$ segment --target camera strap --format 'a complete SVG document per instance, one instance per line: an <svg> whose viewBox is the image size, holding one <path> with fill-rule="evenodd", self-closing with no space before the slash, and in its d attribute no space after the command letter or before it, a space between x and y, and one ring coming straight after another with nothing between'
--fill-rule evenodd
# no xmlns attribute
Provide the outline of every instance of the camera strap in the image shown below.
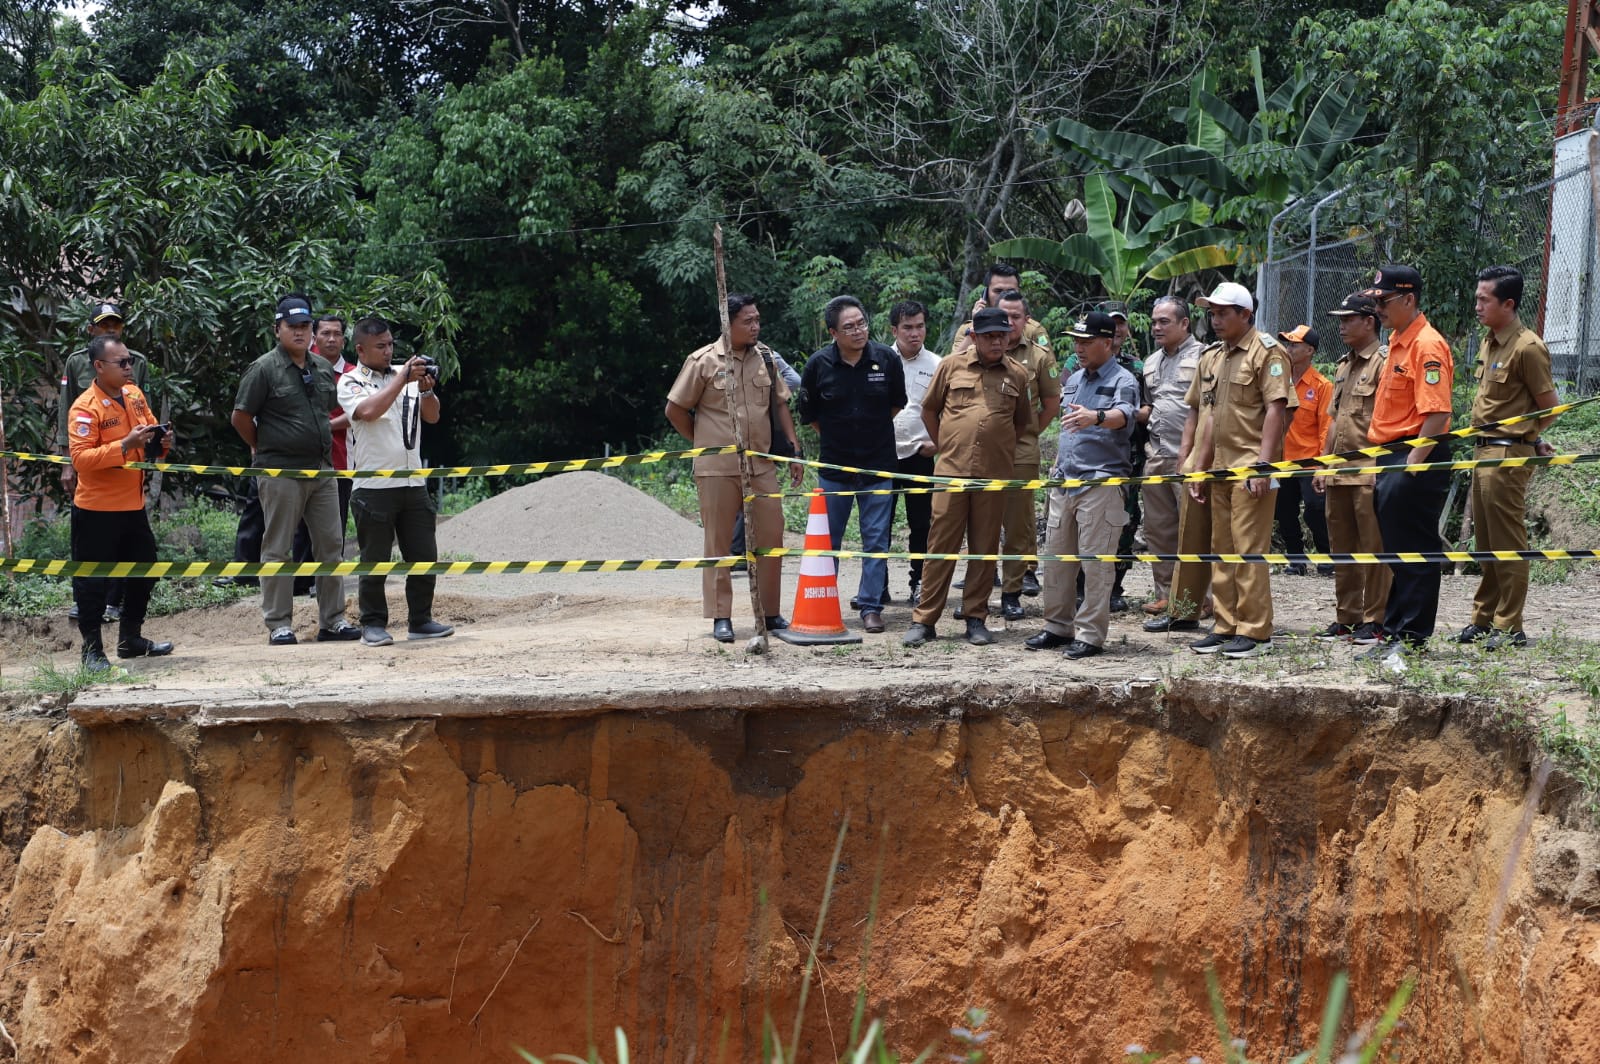
<svg viewBox="0 0 1600 1064"><path fill-rule="evenodd" d="M408 384L402 391L400 417L403 448L408 454L416 447L420 425L420 400L413 402Z"/></svg>

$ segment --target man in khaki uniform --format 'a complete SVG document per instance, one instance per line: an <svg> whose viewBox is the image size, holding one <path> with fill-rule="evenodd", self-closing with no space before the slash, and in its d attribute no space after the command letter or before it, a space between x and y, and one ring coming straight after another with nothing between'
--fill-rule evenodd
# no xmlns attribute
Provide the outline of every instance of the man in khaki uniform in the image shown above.
<svg viewBox="0 0 1600 1064"><path fill-rule="evenodd" d="M1324 445L1324 453L1331 454L1366 447L1377 388L1387 361L1388 349L1379 342L1379 311L1375 300L1358 292L1348 295L1330 315L1338 320L1341 340L1348 349L1336 366L1333 399L1333 422ZM1324 640L1347 639L1367 647L1382 640L1382 625L1391 579L1389 566L1376 564L1344 564L1335 566L1336 619L1316 637ZM1335 553L1382 553L1382 539L1374 503L1372 474L1343 474L1313 478L1313 490L1324 493L1330 550Z"/></svg>
<svg viewBox="0 0 1600 1064"><path fill-rule="evenodd" d="M1147 429L1145 475L1169 475L1179 472L1180 453L1189 409L1184 400L1198 367L1202 346L1192 335L1190 311L1186 301L1173 295L1157 298L1151 310L1151 332L1157 350L1144 365L1145 402L1138 414ZM1142 485L1145 542L1151 554L1177 553L1183 484ZM1146 614L1161 615L1168 611L1176 564L1171 562L1152 563L1154 599L1144 607Z"/></svg>
<svg viewBox="0 0 1600 1064"><path fill-rule="evenodd" d="M1006 313L998 308L985 308L973 318L977 346L942 360L923 399L923 423L938 450L936 476L1008 479L1013 468L1017 436L1037 421L1028 397L1028 377L1020 365L1005 356L1011 329ZM1004 505L1003 494L980 492L941 492L935 495L928 553L957 553L965 536L970 554L992 554L998 548ZM954 568L953 560L927 560L921 594L903 643L918 646L936 637L935 624L945 605ZM988 645L995 640L985 624L995 562L972 561L967 566L962 608L966 618L966 639L974 645Z"/></svg>
<svg viewBox="0 0 1600 1064"><path fill-rule="evenodd" d="M1010 327L1008 356L1024 368L1029 380L1028 406L1037 413L1037 420L1018 436L1011 479L1030 480L1039 478L1041 457L1039 437L1060 411L1062 390L1059 370L1047 342L1042 343L1027 337L1028 306L1021 292L1013 289L1000 295L999 307L1007 314ZM1002 528L1002 554L1036 554L1038 539L1034 490L1022 489L1005 493L1005 509ZM1001 601L1002 616L1008 621L1022 620L1024 613L1020 600L1022 594L1036 595L1040 587L1031 562L1004 562Z"/></svg>
<svg viewBox="0 0 1600 1064"><path fill-rule="evenodd" d="M985 295L975 302L972 312L974 316L985 308L998 308L1001 296L1008 291L1020 291L1020 275L1016 267L1004 262L995 262L990 268L985 280ZM1051 351L1050 340L1042 323L1028 316L1023 334L1024 341L1030 341L1047 352ZM969 320L956 330L950 353L954 355L973 348L973 320Z"/></svg>
<svg viewBox="0 0 1600 1064"><path fill-rule="evenodd" d="M734 408L736 403L747 446L754 451L772 452L772 411L794 453L799 453L788 403L789 389L768 361L766 348L758 343L761 316L754 296L730 293L729 302L732 378L726 368L721 340L694 351L686 359L668 395L665 414L673 427L696 447L728 447L735 443ZM693 462L707 557L729 553L734 524L742 506L738 454L700 456ZM733 642L731 578L728 569L702 570L703 616L713 620L713 637L720 642ZM776 630L788 626L780 614L781 559L765 557L756 560L759 592L767 628ZM752 503L755 526L749 533L757 549L782 546L783 516L779 498L759 498ZM767 495L778 492L777 472L771 460L751 458L753 493ZM798 486L803 467L790 465L791 483Z"/></svg>
<svg viewBox="0 0 1600 1064"><path fill-rule="evenodd" d="M1278 460L1290 410L1296 405L1289 357L1275 339L1254 329L1253 297L1243 286L1227 281L1197 302L1208 310L1215 332L1225 346L1215 379L1192 381L1188 400L1212 405L1212 419L1197 447L1201 468L1227 468ZM1269 577L1265 563L1216 563L1213 567L1213 592L1216 623L1212 634L1190 645L1197 654L1221 653L1233 659L1250 657L1271 650L1273 616ZM1208 487L1212 515L1212 550L1216 553L1265 553L1270 549L1274 504L1271 480L1259 476L1243 482L1216 482Z"/></svg>
<svg viewBox="0 0 1600 1064"><path fill-rule="evenodd" d="M1511 266L1492 266L1479 272L1475 301L1476 316L1488 331L1478 353L1476 373L1478 388L1471 413L1472 425L1481 426L1556 405L1560 401L1552 379L1549 353L1544 342L1518 319L1525 284L1521 273ZM1527 550L1526 491L1533 468L1523 466L1474 468L1471 495L1476 550ZM1464 644L1487 637L1487 649L1526 646L1522 620L1529 578L1528 562L1482 562L1482 577L1474 599L1472 622L1457 637ZM1555 453L1538 435L1555 418L1547 417L1538 421L1494 430L1476 438L1476 460Z"/></svg>

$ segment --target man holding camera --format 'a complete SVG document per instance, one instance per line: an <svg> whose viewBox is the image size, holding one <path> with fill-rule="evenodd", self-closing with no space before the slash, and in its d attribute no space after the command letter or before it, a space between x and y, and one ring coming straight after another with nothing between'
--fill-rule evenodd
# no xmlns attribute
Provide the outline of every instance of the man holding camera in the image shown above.
<svg viewBox="0 0 1600 1064"><path fill-rule="evenodd" d="M171 437L166 427L158 425L140 388L132 383L135 359L115 335L105 334L93 337L86 352L95 373L95 380L75 401L68 412L69 449L77 479L71 518L71 556L74 561L109 562L156 562L157 545L146 514L142 471L125 468L129 461L158 460L170 448ZM126 578L116 651L121 658L168 655L173 650L171 642L153 642L143 637L142 626L155 580L147 576ZM101 625L110 581L104 577L73 577L73 588L83 643L82 662L90 672L109 671L102 641Z"/></svg>
<svg viewBox="0 0 1600 1064"><path fill-rule="evenodd" d="M331 363L310 351L313 313L305 296L292 293L279 301L275 313L276 347L256 360L241 378L231 421L250 450L253 467L332 470L330 413L340 407ZM257 488L265 523L261 548L263 562L289 562L296 528L303 518L310 534L315 560L323 564L342 561L343 538L339 520L339 498L333 478L257 477ZM271 645L292 645L298 642L293 627L293 576L262 576L263 615ZM360 639L362 630L345 619L342 577L331 575L316 577L319 617L318 642Z"/></svg>
<svg viewBox="0 0 1600 1064"><path fill-rule="evenodd" d="M415 355L397 370L391 366L394 342L388 322L370 315L355 326L357 365L340 378L339 399L349 419L351 469L360 470L421 468L420 424L439 422L438 365L430 358ZM403 560L410 562L437 561L436 506L423 478L365 478L356 480L351 503L362 562L387 562L397 540ZM436 576L415 574L406 576L407 639L439 639L453 634L454 629L432 618ZM389 614L383 575L361 575L358 594L362 644L383 647L394 642L387 628Z"/></svg>

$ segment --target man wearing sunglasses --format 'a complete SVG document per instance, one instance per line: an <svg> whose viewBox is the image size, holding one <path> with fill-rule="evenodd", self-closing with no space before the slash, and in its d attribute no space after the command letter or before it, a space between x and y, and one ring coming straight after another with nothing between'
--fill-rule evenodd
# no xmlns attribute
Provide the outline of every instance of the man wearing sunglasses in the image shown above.
<svg viewBox="0 0 1600 1064"><path fill-rule="evenodd" d="M78 477L71 518L71 556L74 561L107 562L153 562L158 558L155 540L146 514L142 471L127 468L127 463L162 457L171 446L171 435L157 424L142 390L131 382L136 361L113 334L94 336L86 350L96 378L68 410L70 455ZM89 672L104 672L111 668L103 648L101 626L110 580L104 577L73 577L73 589L83 643L82 660ZM154 579L132 576L124 581L124 599L116 650L120 658L170 655L172 643L150 641L141 634Z"/></svg>
<svg viewBox="0 0 1600 1064"><path fill-rule="evenodd" d="M70 437L68 412L75 400L91 387L96 378L95 368L85 347L69 355L63 367L58 405L58 430L57 443L60 455L69 456ZM99 335L108 335L121 340L124 331L125 315L121 306L112 302L102 302L94 306L86 331L90 340ZM109 623L119 619L123 602L124 586L122 580L110 580L106 602L105 621ZM139 352L129 349L128 356L132 361L130 381L148 396L148 360ZM77 471L69 464L61 467L62 486L70 496L76 488ZM79 618L76 601L69 612L69 618L75 621Z"/></svg>
<svg viewBox="0 0 1600 1064"><path fill-rule="evenodd" d="M233 426L250 449L253 467L332 470L330 412L341 410L331 363L310 351L313 318L307 297L292 293L278 302L274 318L275 348L258 358L246 371L240 383L232 416ZM303 518L309 531L315 560L324 564L342 561L343 540L337 488L333 479L258 476L257 487L265 522L261 551L262 562L289 562L296 528ZM291 645L298 642L293 628L293 576L262 576L263 615L271 645ZM316 582L319 617L318 641L349 641L361 638L361 629L346 620L342 577L318 576Z"/></svg>

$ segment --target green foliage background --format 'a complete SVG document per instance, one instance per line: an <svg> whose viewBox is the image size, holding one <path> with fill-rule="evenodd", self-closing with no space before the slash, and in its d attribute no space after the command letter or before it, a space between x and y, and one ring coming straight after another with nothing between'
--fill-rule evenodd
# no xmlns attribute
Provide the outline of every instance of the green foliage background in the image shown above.
<svg viewBox="0 0 1600 1064"><path fill-rule="evenodd" d="M1159 287L1188 292L1230 273L1248 282L1271 202L1352 183L1385 249L1460 288L1478 250L1459 238L1502 189L1547 170L1564 6L1553 0L1452 5L1439 0L1179 4L1174 0L1116 0L1092 12L1067 0L733 0L709 7L680 0L523 0L506 5L421 5L394 0L111 0L83 25L50 0L0 0L0 375L11 447L49 450L55 379L96 298L126 301L131 345L149 355L189 457L243 458L226 420L240 369L270 344L270 307L281 292L300 289L329 310L392 316L404 348L426 348L450 367L444 423L428 442L430 460L474 462L581 456L664 436L663 395L684 355L716 333L710 229L725 225L731 287L761 295L767 341L797 361L825 340L818 311L830 296L849 290L867 301L881 336L894 300L926 302L936 348L964 316L994 243L1023 236L1060 243L1083 235L1084 174L1108 167L1042 130L1095 129L1123 144L1209 144L1224 153L1226 182L1163 216L1163 235L1221 232L1229 255L1209 252ZM1364 108L1360 129L1308 172L1293 151L1305 115L1275 110L1259 87L1283 84L1307 111L1333 86ZM1058 322L1107 295L1102 276L1064 260L1028 278L1029 295ZM1134 230L1170 203L1114 173L1109 186ZM1247 142L1229 138L1196 109L1199 88L1251 123ZM28 467L29 491L51 491L54 471ZM1442 323L1464 335L1471 322L1460 314Z"/></svg>

